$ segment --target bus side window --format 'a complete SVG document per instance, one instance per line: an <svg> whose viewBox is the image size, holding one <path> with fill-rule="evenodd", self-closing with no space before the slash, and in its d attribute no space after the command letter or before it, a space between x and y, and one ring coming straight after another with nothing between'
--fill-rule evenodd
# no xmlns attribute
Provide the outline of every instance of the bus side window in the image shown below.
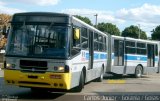
<svg viewBox="0 0 160 101"><path fill-rule="evenodd" d="M137 54L142 55L146 55L146 44L141 42L137 42Z"/></svg>
<svg viewBox="0 0 160 101"><path fill-rule="evenodd" d="M129 41L124 42L127 44L125 44L126 46L125 53L128 54L136 54L136 51L135 42Z"/></svg>
<svg viewBox="0 0 160 101"><path fill-rule="evenodd" d="M81 30L81 45L82 49L88 50L89 45L88 40L88 33L87 28L82 27Z"/></svg>
<svg viewBox="0 0 160 101"><path fill-rule="evenodd" d="M98 34L96 33L94 33L94 50L97 51L98 51Z"/></svg>
<svg viewBox="0 0 160 101"><path fill-rule="evenodd" d="M158 47L156 43L155 48L155 55L158 56Z"/></svg>
<svg viewBox="0 0 160 101"><path fill-rule="evenodd" d="M106 37L104 37L104 43L103 41L104 45L103 43L104 47L103 45L104 49L104 53L105 51L106 53L107 49Z"/></svg>
<svg viewBox="0 0 160 101"><path fill-rule="evenodd" d="M101 35L99 35L98 39L99 47L99 51L101 51L102 53L103 49L103 36Z"/></svg>

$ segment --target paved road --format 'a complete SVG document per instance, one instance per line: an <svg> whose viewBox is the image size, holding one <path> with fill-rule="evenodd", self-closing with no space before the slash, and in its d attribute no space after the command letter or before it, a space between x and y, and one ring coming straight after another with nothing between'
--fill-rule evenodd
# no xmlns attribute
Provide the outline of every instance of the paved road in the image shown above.
<svg viewBox="0 0 160 101"><path fill-rule="evenodd" d="M136 79L128 76L122 77L124 78L106 77L104 78L103 82L99 83L100 82L91 82L85 85L85 87L82 92L78 93L69 92L65 93L66 92L60 93L51 92L49 93L39 93L41 94L32 93L29 88L22 88L10 85L5 85L3 81L3 77L0 78L0 94L3 101L6 99L12 99L12 101L14 101L13 99L17 100L15 99L26 100L45 100L54 101L52 100L58 101L62 100L69 101L79 101L90 100L98 99L99 96L107 95L121 95L132 94L127 92L138 92L133 94L135 95L136 94L141 94L141 92L147 92L150 94L154 93L155 94L160 95L160 74L153 74L155 75L151 75L143 76L143 78ZM91 96L95 97L93 98L89 97ZM159 99L156 101L160 100L160 97ZM10 100L6 100L8 101Z"/></svg>

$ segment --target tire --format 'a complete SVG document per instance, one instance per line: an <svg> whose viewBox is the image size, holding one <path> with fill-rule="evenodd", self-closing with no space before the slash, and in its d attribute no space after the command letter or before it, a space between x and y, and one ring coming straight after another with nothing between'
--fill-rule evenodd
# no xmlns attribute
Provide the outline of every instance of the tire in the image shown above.
<svg viewBox="0 0 160 101"><path fill-rule="evenodd" d="M84 76L84 72L82 71L80 76L79 85L80 86L76 87L76 91L79 92L81 92L84 87L85 81Z"/></svg>
<svg viewBox="0 0 160 101"><path fill-rule="evenodd" d="M142 76L143 70L141 66L137 66L135 70L135 77L137 78L141 78Z"/></svg>
<svg viewBox="0 0 160 101"><path fill-rule="evenodd" d="M102 82L103 81L103 77L104 73L103 74L103 69L102 67L100 75L97 79L96 81L98 82Z"/></svg>

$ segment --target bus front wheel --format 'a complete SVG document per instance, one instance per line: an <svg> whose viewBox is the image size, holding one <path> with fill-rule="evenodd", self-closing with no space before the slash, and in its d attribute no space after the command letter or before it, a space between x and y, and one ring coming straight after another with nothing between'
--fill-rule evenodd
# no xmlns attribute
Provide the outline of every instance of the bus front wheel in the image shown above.
<svg viewBox="0 0 160 101"><path fill-rule="evenodd" d="M138 65L135 70L135 77L138 78L142 77L143 70L141 66L139 65Z"/></svg>
<svg viewBox="0 0 160 101"><path fill-rule="evenodd" d="M84 87L85 82L84 73L82 70L80 77L79 84L78 88L77 86L75 90L78 92L81 92Z"/></svg>

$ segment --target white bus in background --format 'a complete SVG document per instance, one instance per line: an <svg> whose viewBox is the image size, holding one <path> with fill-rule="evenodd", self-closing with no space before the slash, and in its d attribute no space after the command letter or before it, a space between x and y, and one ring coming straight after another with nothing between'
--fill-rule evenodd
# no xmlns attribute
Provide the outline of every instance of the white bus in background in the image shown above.
<svg viewBox="0 0 160 101"><path fill-rule="evenodd" d="M110 35L108 39L110 39L109 42L109 47L108 51L109 55L108 58L107 71L105 72L110 73L123 75L124 74L130 74L135 76L136 77L141 77L143 73L144 74L147 74L154 73L158 72L159 68L158 64L159 60L159 42L157 41L146 40L130 38L126 37L122 37Z"/></svg>

